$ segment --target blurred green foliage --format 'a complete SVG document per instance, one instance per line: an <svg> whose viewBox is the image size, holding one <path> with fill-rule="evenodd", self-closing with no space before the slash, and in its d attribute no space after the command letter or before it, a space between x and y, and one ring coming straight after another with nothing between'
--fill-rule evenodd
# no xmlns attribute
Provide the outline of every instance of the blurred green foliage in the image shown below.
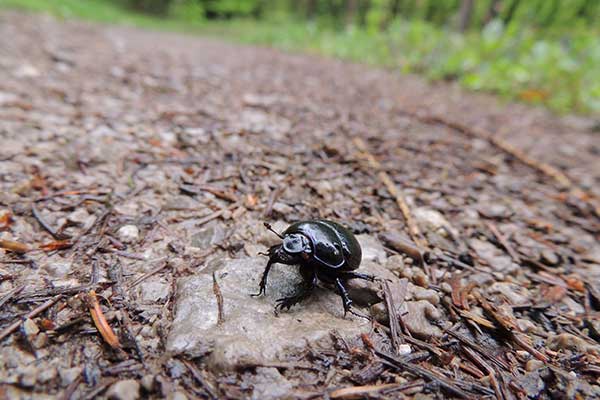
<svg viewBox="0 0 600 400"><path fill-rule="evenodd" d="M600 113L600 1L596 0L294 0L0 0L0 4L43 10L98 20L132 23L137 25L184 30L200 27L203 32L216 34L249 43L271 45L290 50L304 50L393 68L405 73L419 73L433 80L453 80L470 89L493 92L511 99L543 104L560 112ZM162 19L126 11L134 9L152 15L169 15Z"/></svg>

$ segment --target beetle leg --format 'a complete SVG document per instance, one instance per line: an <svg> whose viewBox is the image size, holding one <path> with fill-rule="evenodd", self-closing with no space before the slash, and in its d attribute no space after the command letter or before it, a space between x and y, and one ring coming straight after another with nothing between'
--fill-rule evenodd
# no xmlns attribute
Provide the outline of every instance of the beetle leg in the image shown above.
<svg viewBox="0 0 600 400"><path fill-rule="evenodd" d="M309 279L305 280L302 288L296 293L293 296L281 298L276 300L276 307L274 308L281 310L285 308L289 310L292 306L304 300L309 297L312 291L317 284L317 275L313 274Z"/></svg>
<svg viewBox="0 0 600 400"><path fill-rule="evenodd" d="M342 297L344 310L344 317L346 316L347 312L352 311L350 310L352 303L348 296L348 293L345 287L344 287L340 278L336 278L335 281L336 286L339 292L339 295Z"/></svg>
<svg viewBox="0 0 600 400"><path fill-rule="evenodd" d="M372 275L355 272L344 272L341 276L344 280L351 279L360 279L367 280L371 282L375 281L376 277Z"/></svg>
<svg viewBox="0 0 600 400"><path fill-rule="evenodd" d="M267 277L272 266L274 262L270 260L269 260L266 267L264 271L261 279L259 288L259 292L250 296L255 297L262 295L266 292Z"/></svg>

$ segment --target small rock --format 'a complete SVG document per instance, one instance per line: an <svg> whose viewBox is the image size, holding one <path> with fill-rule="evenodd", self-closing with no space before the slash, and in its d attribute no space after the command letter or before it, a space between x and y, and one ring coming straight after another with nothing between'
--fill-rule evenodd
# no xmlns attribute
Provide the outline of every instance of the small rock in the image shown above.
<svg viewBox="0 0 600 400"><path fill-rule="evenodd" d="M74 368L63 369L59 369L59 374L61 381L61 386L65 387L72 383L77 377L81 375L83 368L81 367L72 367Z"/></svg>
<svg viewBox="0 0 600 400"><path fill-rule="evenodd" d="M487 203L478 206L477 210L482 217L493 219L499 219L506 218L510 217L513 213L507 206L501 204L495 203Z"/></svg>
<svg viewBox="0 0 600 400"><path fill-rule="evenodd" d="M438 338L442 336L442 330L430 322L441 319L441 313L437 308L427 301L421 300L419 301L409 301L404 303L407 313L402 315L402 320L410 332L414 335L423 339L428 339L432 336Z"/></svg>
<svg viewBox="0 0 600 400"><path fill-rule="evenodd" d="M429 285L429 277L421 270L417 270L413 275L412 281L417 285L421 287L427 288Z"/></svg>
<svg viewBox="0 0 600 400"><path fill-rule="evenodd" d="M404 270L405 268L404 257L400 255L395 254L391 256L386 260L385 266L388 270L396 272L397 271L399 272Z"/></svg>
<svg viewBox="0 0 600 400"><path fill-rule="evenodd" d="M72 266L72 262L61 258L55 261L51 260L49 263L44 265L43 268L47 273L53 277L58 278L63 278L67 276L71 272Z"/></svg>
<svg viewBox="0 0 600 400"><path fill-rule="evenodd" d="M187 395L183 392L179 391L175 391L177 392L174 392L167 397L168 400L186 400L188 399Z"/></svg>
<svg viewBox="0 0 600 400"><path fill-rule="evenodd" d="M520 270L519 265L513 262L514 261L501 250L489 242L477 239L473 239L469 241L470 246L476 251L479 256L487 262L495 271L509 274Z"/></svg>
<svg viewBox="0 0 600 400"><path fill-rule="evenodd" d="M387 256L385 249L379 240L378 240L373 236L365 234L361 234L356 236L362 250L362 262L368 261L372 261L381 264L385 263Z"/></svg>
<svg viewBox="0 0 600 400"><path fill-rule="evenodd" d="M140 396L140 385L137 381L132 379L125 380L119 381L110 386L106 394L107 398L113 400L137 400Z"/></svg>
<svg viewBox="0 0 600 400"><path fill-rule="evenodd" d="M414 215L419 225L424 232L434 232L443 237L447 237L454 238L458 237L458 233L441 213L432 209L422 207L414 209Z"/></svg>
<svg viewBox="0 0 600 400"><path fill-rule="evenodd" d="M88 220L91 216L90 215L85 208L79 208L67 216L67 219L71 222L80 225L84 225Z"/></svg>
<svg viewBox="0 0 600 400"><path fill-rule="evenodd" d="M398 351L399 355L403 356L406 355L411 354L412 352L411 346L408 344L402 344L398 347Z"/></svg>
<svg viewBox="0 0 600 400"><path fill-rule="evenodd" d="M584 353L589 352L596 355L600 354L600 346L593 345L588 343L583 339L575 335L568 333L561 333L561 334L550 336L547 340L547 344L550 349L555 351L562 350L569 350L578 353Z"/></svg>
<svg viewBox="0 0 600 400"><path fill-rule="evenodd" d="M561 261L561 259L558 254L557 254L553 251L549 249L545 249L541 251L540 261L543 263L549 266L557 266Z"/></svg>
<svg viewBox="0 0 600 400"><path fill-rule="evenodd" d="M169 297L170 291L170 285L163 281L152 280L146 282L139 287L140 299L144 303L150 303L154 304L159 303L163 303Z"/></svg>
<svg viewBox="0 0 600 400"><path fill-rule="evenodd" d="M531 359L526 363L525 367L526 371L530 371L529 372L538 370L544 367L545 366L544 362L536 359Z"/></svg>
<svg viewBox="0 0 600 400"><path fill-rule="evenodd" d="M254 389L251 398L254 400L274 400L289 397L292 389L292 384L275 368L267 368L261 367L256 369L256 375L252 376L250 380Z"/></svg>
<svg viewBox="0 0 600 400"><path fill-rule="evenodd" d="M204 249L208 248L213 245L221 243L225 238L225 230L222 224L218 223L212 223L192 235L191 240L191 246Z"/></svg>
<svg viewBox="0 0 600 400"><path fill-rule="evenodd" d="M196 356L210 353L206 360L209 367L219 370L230 370L245 364L277 360L278 355L286 351L303 348L307 343L327 342L331 340L329 333L335 328L342 337L353 338L368 329L369 324L362 319L351 316L344 318L340 297L330 289L317 287L308 299L277 316L273 313L276 299L290 295L297 291L301 280L296 267L276 264L271 271L265 295L255 298L248 295L256 292L265 266L265 259L260 257L218 261L198 274L180 280L177 290L176 314L167 341L167 350L176 353L184 353ZM217 303L213 290L213 271L217 277L224 300L224 324L217 326Z"/></svg>
<svg viewBox="0 0 600 400"><path fill-rule="evenodd" d="M137 226L133 225L125 225L118 229L117 233L119 240L125 243L132 243L138 240L139 236L139 230Z"/></svg>
<svg viewBox="0 0 600 400"><path fill-rule="evenodd" d="M28 318L24 321L23 325L23 329L25 333L28 337L30 337L38 334L40 330L33 320L29 318Z"/></svg>
<svg viewBox="0 0 600 400"><path fill-rule="evenodd" d="M492 294L499 293L503 295L512 305L517 305L526 304L529 300L531 295L527 289L521 286L507 282L494 282L488 289L488 293Z"/></svg>
<svg viewBox="0 0 600 400"><path fill-rule="evenodd" d="M438 293L434 290L430 289L426 289L420 286L417 286L411 283L408 283L407 290L407 300L425 300L432 304L432 305L436 305L440 303L440 298Z"/></svg>
<svg viewBox="0 0 600 400"><path fill-rule="evenodd" d="M530 361L539 361L537 360L530 360L526 366L527 373L518 377L517 380L524 391L527 397L532 399L541 397L539 395L545 387L545 383L540 376L539 369L543 368L543 364L538 366L536 362L536 368L530 370L528 369Z"/></svg>
<svg viewBox="0 0 600 400"><path fill-rule="evenodd" d="M144 390L149 393L153 392L155 385L155 376L153 375L146 375L142 377L141 381L141 385Z"/></svg>
<svg viewBox="0 0 600 400"><path fill-rule="evenodd" d="M37 366L33 365L29 365L22 368L20 372L21 375L19 381L21 386L29 388L34 387L37 381L40 370Z"/></svg>
<svg viewBox="0 0 600 400"><path fill-rule="evenodd" d="M56 368L52 366L47 366L41 370L38 376L37 381L41 383L46 383L54 379L58 376L58 373Z"/></svg>
<svg viewBox="0 0 600 400"><path fill-rule="evenodd" d="M294 212L294 209L290 206L284 203L280 202L276 202L273 206L273 211L279 214L284 217Z"/></svg>
<svg viewBox="0 0 600 400"><path fill-rule="evenodd" d="M381 302L372 305L369 310L371 316L380 323L383 324L388 324L389 322L388 318L388 314L386 306L383 302Z"/></svg>

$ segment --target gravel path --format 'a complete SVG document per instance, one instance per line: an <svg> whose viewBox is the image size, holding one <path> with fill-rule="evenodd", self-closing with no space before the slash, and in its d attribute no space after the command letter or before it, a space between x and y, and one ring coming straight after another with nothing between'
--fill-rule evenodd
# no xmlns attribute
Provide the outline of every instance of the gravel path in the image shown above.
<svg viewBox="0 0 600 400"><path fill-rule="evenodd" d="M587 397L599 395L600 219L600 138L591 119L553 116L545 111L464 92L449 84L430 85L415 77L321 58L229 44L213 39L57 20L47 17L4 12L0 16L0 212L0 262L0 394L25 398L90 398L97 394L119 399L166 396L250 398L314 397L349 398L357 393L395 397L441 393L459 397L549 396L557 392ZM295 220L319 217L342 221L358 235L365 255L362 268L388 279L390 285L383 294L378 285L353 285L354 304L380 322L372 325L356 317L343 318L334 293L324 288L311 300L277 317L270 311L277 295L251 300L246 292L257 286L265 259L256 255L277 240L262 228L262 221L278 222L278 230ZM272 291L285 294L294 287L283 267L271 279ZM214 286L220 286L225 307L220 324ZM386 305L397 308L400 321L388 316ZM403 241L411 237L421 249ZM428 266L418 266L424 254Z"/></svg>

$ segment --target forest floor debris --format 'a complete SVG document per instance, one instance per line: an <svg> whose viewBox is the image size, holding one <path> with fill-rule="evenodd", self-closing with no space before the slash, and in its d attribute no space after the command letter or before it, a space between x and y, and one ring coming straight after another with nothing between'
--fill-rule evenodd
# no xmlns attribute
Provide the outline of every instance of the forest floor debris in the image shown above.
<svg viewBox="0 0 600 400"><path fill-rule="evenodd" d="M490 97L463 93L449 85L428 86L418 79L368 67L185 36L57 20L47 17L5 12L0 15L0 140L0 396L15 398L92 398L101 394L113 398L345 398L430 396L515 398L564 396L588 398L600 396L600 225L597 202L600 195L600 135L570 127L560 118L523 105L501 104ZM379 283L353 282L348 289L357 310L373 318L344 317L340 298L328 287L320 287L310 299L277 316L273 311L275 300L293 290L298 278L293 267L275 266L264 297L252 298L267 260L259 255L278 239L262 225L266 219L279 232L294 220L328 217L346 223L364 247L363 271L379 276ZM70 62L51 57L46 48L58 49Z"/></svg>

